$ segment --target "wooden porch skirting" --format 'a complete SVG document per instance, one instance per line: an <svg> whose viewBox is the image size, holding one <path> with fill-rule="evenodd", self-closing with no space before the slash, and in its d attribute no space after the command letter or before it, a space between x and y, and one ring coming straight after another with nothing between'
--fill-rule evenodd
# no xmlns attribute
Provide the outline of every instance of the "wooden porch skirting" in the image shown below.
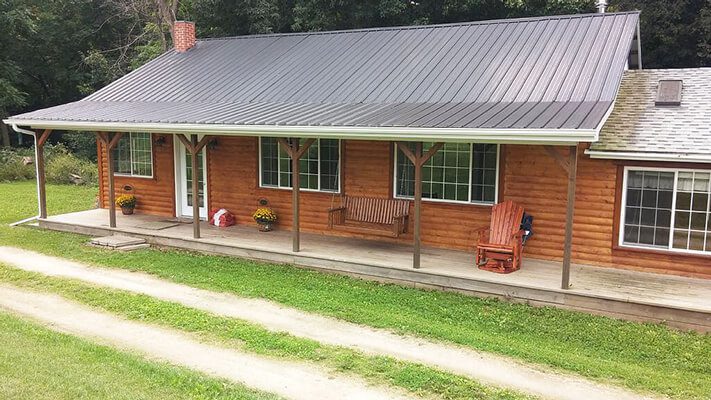
<svg viewBox="0 0 711 400"><path fill-rule="evenodd" d="M567 290L559 289L560 263L526 259L520 272L504 276L477 270L473 263L473 254L436 249L423 249L423 268L414 270L408 255L409 246L398 245L317 235L303 234L303 251L295 253L290 250L290 236L288 231L278 231L260 235L254 227L239 226L223 230L203 224L204 238L193 239L191 224L182 224L174 228L152 231L131 226L123 221L129 221L133 224L159 218L146 216L120 217L118 228L109 228L104 217L95 218L97 213L105 214L107 210L92 210L83 212L62 215L39 220L40 228L97 236L123 233L146 239L150 244L155 245L292 265L371 280L419 288L452 291L480 297L493 297L540 306L551 306L637 321L661 322L677 328L711 332L711 280L678 277L587 266L574 265L572 271L572 288ZM627 282L636 287L626 287ZM375 261L377 255L382 261Z"/></svg>

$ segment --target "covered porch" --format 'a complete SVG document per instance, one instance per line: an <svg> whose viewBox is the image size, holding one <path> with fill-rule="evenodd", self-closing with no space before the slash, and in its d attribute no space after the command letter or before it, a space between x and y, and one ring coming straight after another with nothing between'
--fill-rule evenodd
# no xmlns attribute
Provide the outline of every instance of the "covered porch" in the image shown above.
<svg viewBox="0 0 711 400"><path fill-rule="evenodd" d="M421 269L412 269L412 245L307 233L301 233L301 247L299 252L292 251L292 233L284 229L260 234L253 225L241 224L227 228L219 228L201 223L201 239L194 238L193 225L168 218L148 215L116 216L116 227L109 227L109 210L96 209L42 218L39 225L44 228L96 236L122 233L144 238L153 245L170 247L294 265L409 286L461 292L466 294L497 297L519 302L578 310L632 320L662 322L684 329L711 331L711 281L707 280L573 264L570 273L571 286L567 291L560 288L559 281L561 266L559 262L525 258L521 270L507 275L501 275L476 269L471 252L441 249L423 246L421 253Z"/></svg>

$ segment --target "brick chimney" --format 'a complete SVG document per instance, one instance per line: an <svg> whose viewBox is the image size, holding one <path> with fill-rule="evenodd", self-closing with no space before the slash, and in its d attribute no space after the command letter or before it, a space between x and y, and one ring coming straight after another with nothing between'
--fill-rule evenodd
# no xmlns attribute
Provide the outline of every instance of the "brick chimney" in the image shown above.
<svg viewBox="0 0 711 400"><path fill-rule="evenodd" d="M173 31L174 46L175 50L180 53L185 52L192 48L196 44L195 26L195 22L181 21L176 21L174 24L174 33Z"/></svg>

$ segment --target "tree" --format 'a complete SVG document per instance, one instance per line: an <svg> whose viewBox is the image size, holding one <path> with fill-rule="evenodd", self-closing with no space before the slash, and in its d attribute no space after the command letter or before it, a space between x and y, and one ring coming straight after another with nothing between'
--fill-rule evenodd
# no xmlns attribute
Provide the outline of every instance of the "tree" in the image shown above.
<svg viewBox="0 0 711 400"><path fill-rule="evenodd" d="M711 65L711 0L708 0L699 15L699 34L698 55L700 60L700 64L708 66Z"/></svg>
<svg viewBox="0 0 711 400"><path fill-rule="evenodd" d="M711 42L709 38L709 20L703 21L704 15L708 18L709 9L711 5L709 0L620 0L610 10L641 10L641 37L643 61L644 68L662 68L697 67L710 64L705 52Z"/></svg>
<svg viewBox="0 0 711 400"><path fill-rule="evenodd" d="M12 111L19 109L26 104L27 93L22 89L20 79L21 69L14 59L15 54L11 50L13 45L23 42L25 34L34 30L34 25L28 9L17 2L12 0L0 0L0 49L4 49L0 54L0 120L4 119ZM10 139L8 127L0 121L0 146L10 146Z"/></svg>

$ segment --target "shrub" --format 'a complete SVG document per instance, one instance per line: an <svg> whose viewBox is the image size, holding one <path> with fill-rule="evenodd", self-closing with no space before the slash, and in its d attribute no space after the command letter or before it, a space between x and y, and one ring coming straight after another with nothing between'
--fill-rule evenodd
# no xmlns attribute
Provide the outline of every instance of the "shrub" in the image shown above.
<svg viewBox="0 0 711 400"><path fill-rule="evenodd" d="M30 149L0 148L0 182L6 182L33 179L35 176L35 168L34 164L29 164L25 165L23 161L23 157L31 157L34 161L34 152Z"/></svg>
<svg viewBox="0 0 711 400"><path fill-rule="evenodd" d="M89 161L79 158L68 151L62 145L57 145L52 149L52 153L46 163L46 178L48 182L58 184L77 184L94 185L98 184L98 174L97 165Z"/></svg>
<svg viewBox="0 0 711 400"><path fill-rule="evenodd" d="M94 185L98 184L98 172L96 164L78 157L71 153L62 144L54 145L46 144L45 149L45 173L47 182L59 184L75 184ZM35 178L34 148L0 148L0 182L28 180ZM30 158L33 163L25 164L24 158Z"/></svg>

